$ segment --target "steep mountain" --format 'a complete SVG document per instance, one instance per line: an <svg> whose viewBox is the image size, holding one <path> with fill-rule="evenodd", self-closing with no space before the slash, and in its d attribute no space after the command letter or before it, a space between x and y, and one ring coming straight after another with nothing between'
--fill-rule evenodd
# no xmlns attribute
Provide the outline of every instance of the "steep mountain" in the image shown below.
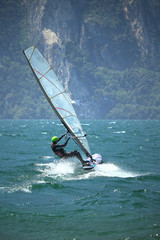
<svg viewBox="0 0 160 240"><path fill-rule="evenodd" d="M0 20L2 24L0 43L1 54L0 61L1 74L0 79L2 86L2 93L0 101L1 111L0 118L47 118L53 116L45 100L27 66L25 60L22 55L22 50L32 45L36 45L50 63L67 91L75 102L74 106L79 116L83 118L160 118L160 39L160 2L157 0L85 0L27 0L7 1L2 0L0 10L1 15ZM17 94L17 87L19 90Z"/></svg>

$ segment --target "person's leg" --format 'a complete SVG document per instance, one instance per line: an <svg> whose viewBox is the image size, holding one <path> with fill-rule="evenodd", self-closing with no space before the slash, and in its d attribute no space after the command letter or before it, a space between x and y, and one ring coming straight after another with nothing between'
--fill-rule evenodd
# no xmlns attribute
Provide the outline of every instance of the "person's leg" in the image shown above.
<svg viewBox="0 0 160 240"><path fill-rule="evenodd" d="M83 160L83 159L81 155L78 151L73 151L69 153L65 153L65 157L77 157L79 159L83 166L86 165L87 162Z"/></svg>
<svg viewBox="0 0 160 240"><path fill-rule="evenodd" d="M85 161L83 159L81 155L78 151L75 151L73 152L74 156L75 156L81 161L82 165L83 165Z"/></svg>
<svg viewBox="0 0 160 240"><path fill-rule="evenodd" d="M90 165L90 161L84 161L81 155L78 151L75 151L73 152L74 156L75 156L80 160L83 166Z"/></svg>

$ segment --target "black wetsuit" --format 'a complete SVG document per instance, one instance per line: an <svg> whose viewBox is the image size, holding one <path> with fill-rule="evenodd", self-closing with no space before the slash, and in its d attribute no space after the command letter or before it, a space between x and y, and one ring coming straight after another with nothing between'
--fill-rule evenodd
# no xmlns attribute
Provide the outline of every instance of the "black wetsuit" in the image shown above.
<svg viewBox="0 0 160 240"><path fill-rule="evenodd" d="M51 145L51 147L54 153L58 156L62 158L63 157L76 157L81 161L82 165L85 165L86 163L87 162L83 160L79 152L78 151L74 151L67 153L66 152L64 149L64 148L67 144L70 138L68 138L66 142L64 144L60 144L62 145L53 142ZM61 136L57 142L59 142L65 135L65 134Z"/></svg>

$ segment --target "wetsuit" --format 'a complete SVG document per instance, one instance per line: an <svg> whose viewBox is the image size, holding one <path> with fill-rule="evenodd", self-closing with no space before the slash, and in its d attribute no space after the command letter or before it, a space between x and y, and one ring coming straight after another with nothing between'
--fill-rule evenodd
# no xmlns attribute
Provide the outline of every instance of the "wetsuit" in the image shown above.
<svg viewBox="0 0 160 240"><path fill-rule="evenodd" d="M83 160L79 152L78 151L74 151L67 153L66 152L64 149L64 148L67 144L70 138L68 138L66 142L64 144L60 144L62 145L53 142L51 145L51 147L54 153L58 156L62 158L64 157L68 158L66 157L77 157L81 162L83 166L86 164L86 161ZM59 142L65 135L65 134L61 136L57 142Z"/></svg>

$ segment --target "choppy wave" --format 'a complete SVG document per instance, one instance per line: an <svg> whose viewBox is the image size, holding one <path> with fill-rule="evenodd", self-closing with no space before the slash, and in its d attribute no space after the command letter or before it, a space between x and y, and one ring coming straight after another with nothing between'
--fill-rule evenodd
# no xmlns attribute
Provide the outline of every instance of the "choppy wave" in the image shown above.
<svg viewBox="0 0 160 240"><path fill-rule="evenodd" d="M63 184L59 183L52 182L54 183L47 181L37 181L38 182L34 182L32 185L32 190L34 190L32 191L37 190L45 188L58 189L60 189L64 188Z"/></svg>
<svg viewBox="0 0 160 240"><path fill-rule="evenodd" d="M32 191L31 192L32 185L25 185L21 184L23 185L19 184L21 185L15 185L11 186L7 187L9 186L0 187L0 192L3 193L10 193L19 192L19 191L27 193L31 193Z"/></svg>
<svg viewBox="0 0 160 240"><path fill-rule="evenodd" d="M6 186L0 187L0 192L3 193L12 193L22 191L20 192L31 193L35 190L45 188L52 188L56 189L59 188L63 188L63 186L62 182L65 181L70 181L92 179L100 177L105 177L128 178L132 178L140 176L141 175L136 173L125 170L124 170L114 164L110 163L104 163L95 167L94 169L87 171L83 170L80 163L75 159L73 159L73 161L64 160L51 162L47 163L38 163L31 166L35 166L35 167L32 178L28 180L28 179L18 184L18 183L14 184L11 186ZM46 159L49 159L49 156L45 156ZM29 171L33 171L33 169L31 170Z"/></svg>
<svg viewBox="0 0 160 240"><path fill-rule="evenodd" d="M98 151L106 162L89 171L84 171L80 162L76 159L60 160L54 156L50 148L50 139L53 133L59 136L66 131L61 126L57 126L57 122L55 119L55 124L50 120L22 120L14 121L1 121L0 141L1 141L0 161L1 167L0 173L1 177L0 190L1 239L37 239L37 235L40 239L131 239L158 239L160 226L159 223L159 204L160 192L159 187L160 177L158 165L160 160L159 149L160 121L106 121L85 121L89 126L83 126L87 133L91 152ZM66 151L71 151L75 148L71 140L67 147Z"/></svg>

